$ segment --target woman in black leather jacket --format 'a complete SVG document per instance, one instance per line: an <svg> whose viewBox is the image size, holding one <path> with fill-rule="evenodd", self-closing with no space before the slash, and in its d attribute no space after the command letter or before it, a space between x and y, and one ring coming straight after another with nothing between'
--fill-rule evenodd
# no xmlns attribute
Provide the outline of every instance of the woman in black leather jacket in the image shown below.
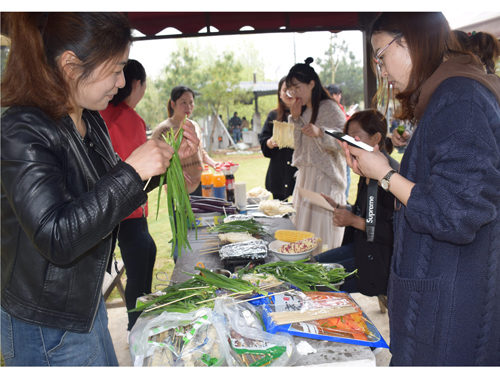
<svg viewBox="0 0 500 375"><path fill-rule="evenodd" d="M153 178L146 191L144 182L165 172L174 150L164 142L150 140L135 150L126 161L121 161L114 151L104 122L99 114L125 82L122 70L127 60L131 41L131 31L126 17L120 13L2 13L2 32L11 37L11 48L2 84L2 107L10 107L1 117L1 224L2 236L1 259L2 352L6 365L55 366L86 365L101 366L118 364L107 326L106 308L101 292L104 274L109 267L119 223L145 202L148 190L158 186L159 179ZM179 153L185 157L197 151L199 141L192 127L185 126L183 144Z"/></svg>

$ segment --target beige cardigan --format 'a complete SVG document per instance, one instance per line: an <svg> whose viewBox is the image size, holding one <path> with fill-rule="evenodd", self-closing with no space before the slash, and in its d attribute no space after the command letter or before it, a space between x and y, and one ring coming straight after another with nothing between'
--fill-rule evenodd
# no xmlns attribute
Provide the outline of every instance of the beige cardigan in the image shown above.
<svg viewBox="0 0 500 375"><path fill-rule="evenodd" d="M336 139L326 134L321 138L312 138L302 133L301 130L306 124L309 124L312 114L312 110L308 107L301 116L303 120L294 121L291 114L289 117L289 122L294 124L294 138L295 146L291 165L301 168L309 166L314 166L333 180L341 180L346 181L346 164L344 152L338 144ZM342 131L346 120L345 116L340 107L334 100L324 100L320 102L317 119L314 124L324 130L329 130Z"/></svg>

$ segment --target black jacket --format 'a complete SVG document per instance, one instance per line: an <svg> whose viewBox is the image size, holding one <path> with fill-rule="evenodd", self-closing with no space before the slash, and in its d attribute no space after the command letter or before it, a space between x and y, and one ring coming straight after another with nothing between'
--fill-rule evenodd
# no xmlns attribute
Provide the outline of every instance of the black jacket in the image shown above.
<svg viewBox="0 0 500 375"><path fill-rule="evenodd" d="M1 303L3 308L15 318L32 324L76 332L90 332L100 300L103 280L114 246L114 240L119 223L147 200L147 193L143 191L144 183L132 167L119 159L113 148L104 122L98 113L85 110L83 114L89 124L88 134L97 151L105 161L107 173L100 179L88 156L85 146L70 117L66 116L57 124L38 109L13 107L2 114L1 155L1 272Z"/></svg>
<svg viewBox="0 0 500 375"><path fill-rule="evenodd" d="M272 193L275 199L284 200L293 194L296 180L295 175L297 168L292 166L293 149L289 148L276 148L270 149L267 145L267 140L273 136L273 121L277 119L277 110L269 111L269 113L259 137L262 152L265 157L270 158L270 162L266 176L265 185L266 189ZM287 116L284 116L283 122L287 122Z"/></svg>
<svg viewBox="0 0 500 375"><path fill-rule="evenodd" d="M358 230L353 227L347 227L344 236L343 244L354 242L354 256L355 266L357 270L356 285L356 289L361 293L368 296L375 296L381 294L387 295L387 289L394 242L393 222L395 198L393 194L384 190L381 186L378 186L377 195L376 220L374 242L367 242L367 235L365 231ZM360 177L358 185L357 199L353 207L353 213L366 219L368 188L365 177ZM384 149L383 152L388 159L392 168L399 170L399 163L387 154Z"/></svg>

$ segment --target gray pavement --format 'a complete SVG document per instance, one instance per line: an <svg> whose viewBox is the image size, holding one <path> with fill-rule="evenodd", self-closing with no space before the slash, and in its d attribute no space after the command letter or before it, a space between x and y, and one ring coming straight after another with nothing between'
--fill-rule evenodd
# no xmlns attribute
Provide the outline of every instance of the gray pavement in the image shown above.
<svg viewBox="0 0 500 375"><path fill-rule="evenodd" d="M125 307L108 307L109 328L113 341L118 360L120 366L133 366L127 341L127 316ZM382 313L379 304L377 297L368 297L358 293L350 294L360 306L368 317L370 318L379 331L386 342L390 345L389 338L389 322L387 313ZM391 358L391 355L388 349L384 349L376 355L376 366L388 366Z"/></svg>

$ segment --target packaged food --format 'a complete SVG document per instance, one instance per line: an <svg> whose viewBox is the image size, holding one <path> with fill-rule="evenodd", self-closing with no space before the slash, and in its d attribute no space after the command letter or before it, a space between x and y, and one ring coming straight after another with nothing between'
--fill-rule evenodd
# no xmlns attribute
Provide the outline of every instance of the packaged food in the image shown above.
<svg viewBox="0 0 500 375"><path fill-rule="evenodd" d="M388 348L387 344L376 328L348 293L342 292L302 292L296 291L277 295L264 299L260 306L267 331L272 333L283 332L296 336L374 347Z"/></svg>
<svg viewBox="0 0 500 375"><path fill-rule="evenodd" d="M219 366L225 363L225 352L222 348L223 343L212 321L212 311L206 307L189 313L178 313L164 312L160 315L140 318L133 327L129 338L130 342L129 347L134 366L155 366L186 367L191 366L204 367Z"/></svg>
<svg viewBox="0 0 500 375"><path fill-rule="evenodd" d="M287 334L272 334L265 332L258 312L256 307L247 302L237 302L232 298L218 299L215 304L215 309L218 313L214 317L214 324L229 345L223 347L227 361L228 366L260 367L263 366L291 366L298 360L298 354L292 337Z"/></svg>

